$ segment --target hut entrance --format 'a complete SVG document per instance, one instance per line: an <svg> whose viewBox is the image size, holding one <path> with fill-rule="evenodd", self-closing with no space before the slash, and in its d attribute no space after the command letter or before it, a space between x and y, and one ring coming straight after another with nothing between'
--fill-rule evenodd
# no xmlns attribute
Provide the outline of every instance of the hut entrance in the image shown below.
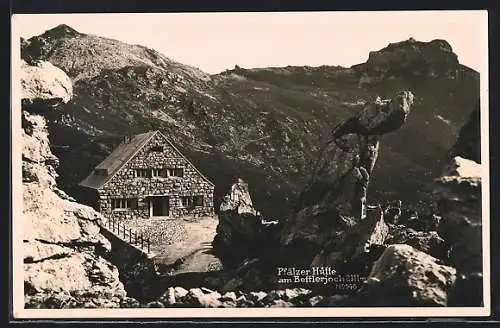
<svg viewBox="0 0 500 328"><path fill-rule="evenodd" d="M167 196L154 196L156 197L151 197L149 203L149 207L150 217L163 216L169 216L170 212L169 205L169 197Z"/></svg>

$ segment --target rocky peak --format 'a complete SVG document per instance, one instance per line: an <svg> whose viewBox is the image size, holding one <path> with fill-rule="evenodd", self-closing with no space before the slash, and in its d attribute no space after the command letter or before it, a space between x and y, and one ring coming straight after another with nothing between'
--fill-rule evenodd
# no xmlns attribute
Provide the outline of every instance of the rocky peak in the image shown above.
<svg viewBox="0 0 500 328"><path fill-rule="evenodd" d="M173 61L158 52L143 46L127 44L119 41L90 34L83 34L66 25L60 25L38 36L33 37L21 43L21 57L30 64L39 60L48 61L65 71L75 84L79 80L98 76L102 73L105 74L107 70L118 70L128 67L146 67L158 69L166 73L176 74L181 78L190 79L200 83L209 80L209 75L196 68L181 64Z"/></svg>
<svg viewBox="0 0 500 328"><path fill-rule="evenodd" d="M425 50L426 47L432 47L439 48L440 51L452 53L452 48L450 44L446 40L440 39L435 39L429 42L423 42L415 40L412 36L407 40L394 43L390 43L387 47L379 51L371 52L375 53L392 50L396 50L399 48L412 48L416 50L421 49Z"/></svg>
<svg viewBox="0 0 500 328"><path fill-rule="evenodd" d="M48 38L56 38L71 37L75 37L85 35L85 34L79 32L69 26L65 24L61 24L51 29L44 32L41 36L41 37Z"/></svg>
<svg viewBox="0 0 500 328"><path fill-rule="evenodd" d="M390 79L403 77L414 76L444 77L450 79L456 78L457 71L460 67L457 56L453 51L451 46L447 41L438 39L427 42L418 41L412 38L396 43L391 43L386 47L380 50L370 52L369 57L366 63L355 67L370 77L375 77L381 80L388 78Z"/></svg>
<svg viewBox="0 0 500 328"><path fill-rule="evenodd" d="M85 36L85 34L80 33L67 25L61 24L52 29L45 31L42 35L32 37L27 40L21 38L21 57L30 64L34 64L35 62L40 60L51 61L47 59L53 54L55 48L65 40L73 40L79 37ZM59 67L64 69L64 66L58 65L57 63L50 61L54 64Z"/></svg>

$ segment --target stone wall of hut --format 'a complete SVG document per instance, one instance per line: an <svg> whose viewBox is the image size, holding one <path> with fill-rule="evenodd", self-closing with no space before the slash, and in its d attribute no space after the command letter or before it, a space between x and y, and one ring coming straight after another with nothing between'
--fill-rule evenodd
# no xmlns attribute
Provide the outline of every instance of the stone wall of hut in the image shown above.
<svg viewBox="0 0 500 328"><path fill-rule="evenodd" d="M214 207L213 200L214 186L203 177L200 172L172 147L160 134L156 134L146 145L99 190L99 207L102 214L119 218L150 218L150 206L149 201L152 196L169 196L169 217L214 215ZM162 170L175 169L182 169L182 177L173 176L167 177L137 177L137 170L145 170L150 171L154 169ZM184 206L181 198L185 196L202 196L202 203L195 206ZM127 209L112 209L113 199L127 199L132 206ZM159 151L157 146L163 146L163 150Z"/></svg>

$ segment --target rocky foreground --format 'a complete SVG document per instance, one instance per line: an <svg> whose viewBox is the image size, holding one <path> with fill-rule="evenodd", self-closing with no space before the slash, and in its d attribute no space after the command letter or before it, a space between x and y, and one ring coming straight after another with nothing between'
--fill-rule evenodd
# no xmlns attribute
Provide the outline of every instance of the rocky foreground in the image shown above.
<svg viewBox="0 0 500 328"><path fill-rule="evenodd" d="M313 178L310 187L304 191L290 217L279 225L277 230L270 229L252 206L247 184L240 180L233 187L222 203L214 246L225 265L247 258L239 268L241 278L232 281L241 291L266 286L268 291L281 288L276 276L279 267L311 268L316 267L332 267L341 275L354 274L364 278L352 291L337 287L302 284L309 292L304 294L326 300L336 295L330 305L345 306L480 306L482 302L482 261L481 164L462 157L468 155L456 150L440 177L435 180L434 194L435 202L434 211L420 212L406 208L401 201L373 206L365 203L364 196L359 198L360 190L366 194L371 172L363 167L358 159L363 156L361 148L354 148L340 156L337 145L326 149L323 157L318 159L321 168ZM467 142L467 151L476 150L480 142L461 137L460 142ZM359 212L355 205L361 201L366 210ZM453 149L464 149L458 143ZM470 122L466 129L478 124ZM364 169L366 176L358 173ZM254 280L253 285L246 280Z"/></svg>

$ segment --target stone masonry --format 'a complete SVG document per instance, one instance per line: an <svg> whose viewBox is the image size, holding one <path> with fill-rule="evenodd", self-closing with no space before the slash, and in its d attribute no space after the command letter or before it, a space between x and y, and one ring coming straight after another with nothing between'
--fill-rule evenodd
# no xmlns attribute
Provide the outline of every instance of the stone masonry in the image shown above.
<svg viewBox="0 0 500 328"><path fill-rule="evenodd" d="M120 218L146 218L159 215L152 215L152 202L154 198L163 196L168 206L168 210L158 216L167 216L171 217L212 215L214 211L213 206L213 199L214 185L208 180L186 159L171 145L161 133L157 133L102 186L98 190L100 212L106 216ZM127 199L127 208L117 208L116 201ZM177 176L167 176L166 171L177 169ZM160 170L162 176L151 176L151 170ZM190 197L198 197L196 202L185 200ZM140 171L144 172L141 177Z"/></svg>

